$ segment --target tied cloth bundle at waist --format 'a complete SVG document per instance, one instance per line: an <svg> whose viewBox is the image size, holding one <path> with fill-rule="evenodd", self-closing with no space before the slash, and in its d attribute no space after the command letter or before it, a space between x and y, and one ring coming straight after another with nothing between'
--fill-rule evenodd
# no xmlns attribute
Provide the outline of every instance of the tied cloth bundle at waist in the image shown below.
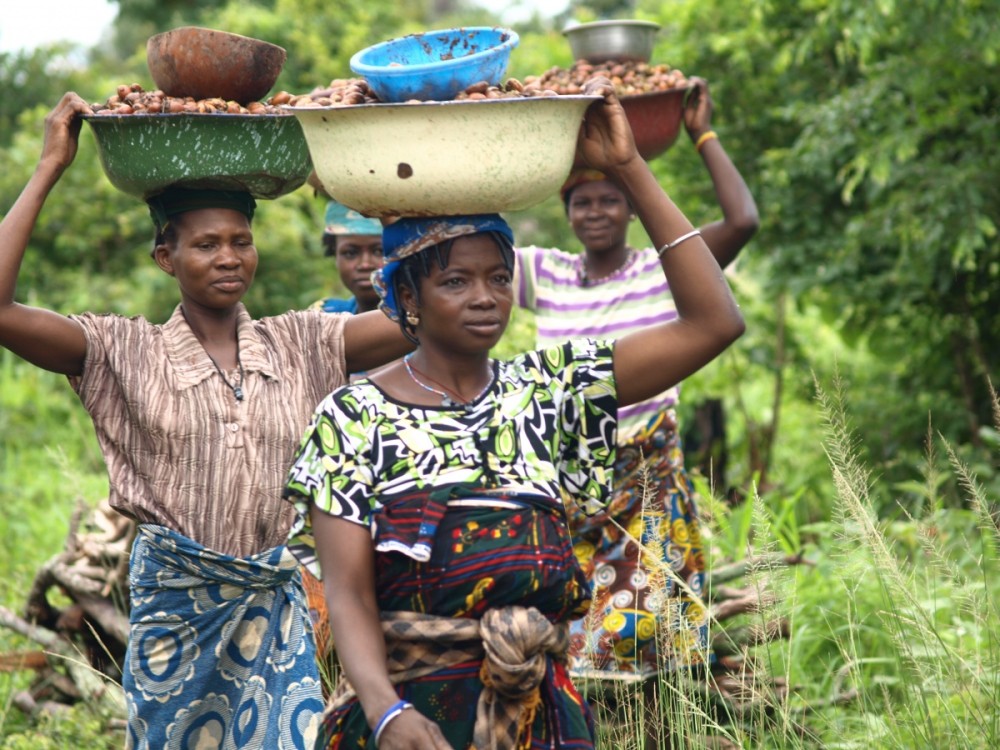
<svg viewBox="0 0 1000 750"><path fill-rule="evenodd" d="M439 617L413 612L383 612L381 616L386 643L389 676L393 684L407 682L465 662L482 659L481 676L484 686L478 702L474 734L474 747L495 750L514 750L534 720L536 709L541 703L540 686L546 674L548 656L564 662L568 646L568 628L565 623L553 624L535 608L510 606L488 610L481 619ZM343 678L332 695L328 711L335 710L355 697L353 689Z"/></svg>

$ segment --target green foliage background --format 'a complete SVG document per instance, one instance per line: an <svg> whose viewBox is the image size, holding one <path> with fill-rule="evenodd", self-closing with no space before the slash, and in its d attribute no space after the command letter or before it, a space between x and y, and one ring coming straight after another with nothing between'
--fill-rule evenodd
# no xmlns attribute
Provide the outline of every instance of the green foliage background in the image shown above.
<svg viewBox="0 0 1000 750"><path fill-rule="evenodd" d="M728 457L724 484L715 488L751 515L748 499L758 493L770 520L767 537L788 549L819 549L822 572L803 574L800 622L808 633L828 624L841 635L858 626L828 601L841 561L833 554L840 536L817 390L841 382L859 457L873 468L867 496L893 544L906 555L920 558L921 513L934 513L934 527L954 541L977 523L967 519L969 500L941 443L976 474L985 496L1000 499L999 438L991 412L989 378L1000 369L1000 179L1000 69L1000 28L993 0L672 0L624 2L577 3L556 19L535 15L516 27L522 37L508 72L519 79L573 62L560 28L568 21L619 15L654 20L664 26L653 57L708 80L716 109L715 129L758 200L762 227L729 274L749 324L747 334L729 352L684 385L682 423L693 423L695 404L712 397L725 405ZM9 209L31 173L40 152L43 116L66 89L101 102L122 82L152 86L145 64L145 40L153 33L188 24L221 28L279 43L288 50L288 62L275 88L301 93L349 73L350 54L369 44L416 30L497 22L501 6L448 1L392 2L121 0L113 33L89 50L62 45L21 53L0 53L0 214ZM33 370L0 351L0 534L7 542L0 556L0 600L17 608L38 565L60 548L73 500L99 497L107 490L101 460L86 416L61 378ZM85 125L79 154L47 202L21 272L17 298L67 313L96 310L166 319L177 300L175 286L149 260L150 226L145 206L113 189L101 172L90 131ZM319 245L323 201L307 187L261 206L254 226L262 264L247 304L257 316L305 306L324 294L342 291ZM683 133L674 148L651 164L663 186L696 224L718 219L719 210L702 163ZM510 216L521 242L576 248L556 195L542 204ZM844 652L836 637L798 640L789 661L817 665L808 680L820 691ZM725 516L718 543L736 556L746 553L755 532ZM517 314L500 355L532 345L532 321ZM889 636L865 625L853 646L877 652ZM878 607L878 591L858 585L852 605ZM632 243L647 242L638 229Z"/></svg>

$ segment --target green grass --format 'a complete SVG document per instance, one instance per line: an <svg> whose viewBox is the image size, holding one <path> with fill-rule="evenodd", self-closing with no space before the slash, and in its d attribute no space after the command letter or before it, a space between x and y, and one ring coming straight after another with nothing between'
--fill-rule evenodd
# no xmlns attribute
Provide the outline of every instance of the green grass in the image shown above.
<svg viewBox="0 0 1000 750"><path fill-rule="evenodd" d="M0 602L17 607L38 566L61 549L72 510L78 499L97 500L107 495L106 474L91 423L65 378L28 366L0 348L0 536L5 540L0 552Z"/></svg>
<svg viewBox="0 0 1000 750"><path fill-rule="evenodd" d="M4 350L0 350L0 536L5 542L0 548L0 603L19 614L38 567L62 549L72 511L78 499L95 501L107 495L107 478L90 421L64 378L27 365ZM0 673L0 736L3 750L16 748L109 747L105 719L88 706L76 707L72 713L34 726L11 704L16 693L29 687L29 673ZM0 652L35 647L9 632L0 630ZM121 745L119 735L112 746Z"/></svg>
<svg viewBox="0 0 1000 750"><path fill-rule="evenodd" d="M809 566L752 568L742 582L773 594L775 602L733 624L761 626L779 616L789 618L791 638L750 649L756 675L784 680L791 688L786 699L777 698L764 682L750 686L748 710L728 717L712 711L694 682L663 675L658 685L659 711L653 715L644 712L639 688L623 686L595 696L601 718L601 750L647 750L640 739L651 721L659 735L657 747L702 748L710 736L747 749L855 748L979 750L1000 745L1000 612L1000 587L996 503L956 451L934 434L929 438L924 483L927 499L919 516L902 512L894 520L879 519L870 493L876 480L859 459L859 443L851 431L839 382L829 394L820 388L819 409L827 427L823 447L829 460L831 499L829 519L800 528L781 499L756 497L733 508L702 494L711 519L705 532L715 560L789 552L790 540L805 539ZM964 507L945 507L935 489L940 486L938 452L943 451L966 497Z"/></svg>
<svg viewBox="0 0 1000 750"><path fill-rule="evenodd" d="M796 497L773 492L732 508L710 497L702 483L703 509L710 517L704 533L714 561L803 549L811 565L752 569L742 582L773 593L777 599L762 612L742 616L736 625L761 625L778 616L789 618L792 637L751 649L757 674L787 681L789 697L781 701L757 684L750 709L736 718L713 714L693 682L664 676L657 685L659 711L647 715L635 687L620 688L611 696L598 698L602 750L644 749L640 739L648 726L660 732L662 746L702 748L705 735L726 738L737 747L751 749L854 748L979 750L1000 745L1000 639L998 534L994 516L997 500L961 458L962 453L930 432L921 504L880 519L871 496L879 481L860 460L860 442L851 430L842 386L835 381L831 393L821 388L817 410L826 430L817 451L825 451L828 463L828 508L824 518L804 523L795 511ZM11 609L19 610L36 568L62 547L71 510L79 497L93 502L106 494L106 478L89 421L64 379L40 372L0 352L0 531L6 543L0 548L0 600ZM70 714L36 723L12 706L14 695L27 686L30 674L0 674L0 748L120 747L121 734L95 706L77 705ZM944 504L938 494L942 461L965 496L961 507ZM26 646L19 638L0 630L0 652ZM529 323L519 321L520 335L530 335ZM854 697L843 704L836 699L846 693Z"/></svg>

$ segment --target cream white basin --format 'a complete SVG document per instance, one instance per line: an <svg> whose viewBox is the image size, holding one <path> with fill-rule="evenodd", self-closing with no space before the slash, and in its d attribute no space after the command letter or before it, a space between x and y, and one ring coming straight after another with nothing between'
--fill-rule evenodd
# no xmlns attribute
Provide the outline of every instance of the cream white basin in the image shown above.
<svg viewBox="0 0 1000 750"><path fill-rule="evenodd" d="M301 108L287 107L299 119L318 179L330 196L353 209L373 217L442 215L511 211L527 208L557 193L572 168L580 125L587 107L601 97L581 95Z"/></svg>

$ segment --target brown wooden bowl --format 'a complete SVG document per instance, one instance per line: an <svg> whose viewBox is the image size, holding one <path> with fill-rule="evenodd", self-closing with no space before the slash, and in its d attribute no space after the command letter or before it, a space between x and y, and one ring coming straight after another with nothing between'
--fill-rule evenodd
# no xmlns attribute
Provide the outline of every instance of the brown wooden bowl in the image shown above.
<svg viewBox="0 0 1000 750"><path fill-rule="evenodd" d="M268 42L232 33L188 25L152 36L147 42L147 63L154 83L168 95L177 97L190 96L196 99L217 98L236 101L243 105L262 99L274 84L287 58L286 49Z"/></svg>

